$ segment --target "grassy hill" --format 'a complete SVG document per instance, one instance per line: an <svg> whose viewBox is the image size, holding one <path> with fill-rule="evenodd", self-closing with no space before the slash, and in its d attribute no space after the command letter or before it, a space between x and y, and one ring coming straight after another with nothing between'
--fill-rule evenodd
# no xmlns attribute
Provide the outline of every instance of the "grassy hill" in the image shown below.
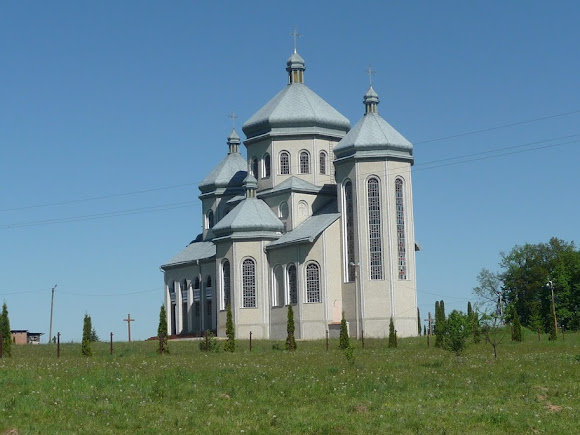
<svg viewBox="0 0 580 435"><path fill-rule="evenodd" d="M93 358L82 357L80 344L61 344L61 357L56 359L56 345L13 346L13 357L0 359L0 433L175 433L399 433L577 433L580 422L580 334L566 334L565 341L548 342L545 335L539 343L535 334L527 331L524 343L511 343L508 336L499 346L497 360L489 343L471 344L461 357L426 345L426 338L399 339L399 348L387 349L387 340L366 340L365 349L356 341L353 359L347 359L334 340L327 353L324 341L299 342L297 351L292 353L274 348L284 348L283 342L254 341L251 354L247 341L238 341L236 353L200 352L197 341L170 341L170 355L156 355L156 342L115 343L114 355L109 356L109 343L93 343Z"/></svg>

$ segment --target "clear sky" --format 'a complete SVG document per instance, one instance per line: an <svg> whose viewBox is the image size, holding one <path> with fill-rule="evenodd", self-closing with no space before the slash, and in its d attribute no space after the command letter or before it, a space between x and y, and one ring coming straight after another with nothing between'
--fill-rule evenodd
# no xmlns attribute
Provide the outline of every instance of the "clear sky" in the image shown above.
<svg viewBox="0 0 580 435"><path fill-rule="evenodd" d="M445 299L446 310L465 309L481 267L497 270L500 253L518 244L543 242L554 236L570 241L578 238L580 138L580 2L510 1L245 2L143 1L36 1L2 2L0 8L0 300L8 304L12 328L48 333L51 289L56 283L53 332L61 331L63 341L80 340L84 313L90 314L99 337L127 340L126 315L131 313L133 339L144 339L156 334L159 308L163 301L163 275L158 268L199 234L202 222L197 185L227 153L226 138L232 126L228 113L238 113L237 129L286 84L285 62L294 48L290 33L295 25L301 35L297 48L306 63L305 83L355 124L363 114L362 98L369 85L366 70L370 63L376 72L372 82L381 99L379 113L415 145L415 165L413 169L415 234L424 251L417 253L418 297L422 318L433 310L434 300Z"/></svg>

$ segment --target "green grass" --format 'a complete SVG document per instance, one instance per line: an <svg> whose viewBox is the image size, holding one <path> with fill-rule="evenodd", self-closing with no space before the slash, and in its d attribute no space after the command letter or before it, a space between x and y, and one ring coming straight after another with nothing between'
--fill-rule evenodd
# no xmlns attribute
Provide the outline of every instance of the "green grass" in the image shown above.
<svg viewBox="0 0 580 435"><path fill-rule="evenodd" d="M539 343L534 333L527 333L524 343L502 342L498 349L498 360L494 360L491 345L472 343L461 357L426 345L426 338L400 339L398 349L387 349L387 340L366 340L366 348L355 342L354 362L348 360L338 348L338 340L331 342L331 349L326 353L324 341L300 342L295 353L272 349L271 341L253 341L253 352L248 351L248 342L237 341L236 353L203 353L195 341L169 342L170 355L156 355L156 342L115 343L115 354L110 357L108 343L93 343L93 358L81 357L81 344L64 344L57 360L55 345L13 346L13 357L0 360L0 433L175 433L375 433L577 433L580 422L580 334L566 334L566 341L548 342L545 335Z"/></svg>

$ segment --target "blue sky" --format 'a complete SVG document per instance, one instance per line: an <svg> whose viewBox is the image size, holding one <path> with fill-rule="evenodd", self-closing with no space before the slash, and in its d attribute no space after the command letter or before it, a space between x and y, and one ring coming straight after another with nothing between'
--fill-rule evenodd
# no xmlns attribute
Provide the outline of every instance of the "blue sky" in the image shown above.
<svg viewBox="0 0 580 435"><path fill-rule="evenodd" d="M51 287L56 284L53 332L61 331L63 341L80 340L84 313L90 314L99 336L127 340L126 314L132 314L132 338L143 339L156 334L159 308L163 300L163 277L158 268L201 232L201 219L197 185L227 152L226 137L232 128L228 113L238 113L237 128L286 84L285 63L294 46L289 34L296 25L301 36L297 48L306 62L306 84L354 123L363 115L362 97L368 87L367 65L376 70L372 84L381 97L380 114L415 145L414 188L415 233L424 251L417 253L419 307L424 318L436 300L445 299L446 309L465 309L481 267L496 269L500 254L517 244L543 242L554 236L570 241L578 238L580 137L579 27L580 5L576 2L495 1L467 2L284 2L22 1L0 5L0 189L0 300L7 301L12 328L48 333Z"/></svg>

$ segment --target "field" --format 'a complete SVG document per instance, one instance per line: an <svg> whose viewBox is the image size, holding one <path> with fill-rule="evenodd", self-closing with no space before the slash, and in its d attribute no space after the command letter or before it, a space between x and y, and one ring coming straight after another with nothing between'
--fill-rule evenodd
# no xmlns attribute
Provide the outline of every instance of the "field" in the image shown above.
<svg viewBox="0 0 580 435"><path fill-rule="evenodd" d="M13 346L13 357L0 359L0 434L55 433L319 433L550 433L577 433L580 422L580 334L566 334L565 341L548 342L545 335L539 343L536 335L527 331L524 343L511 343L507 337L499 346L497 361L489 344L471 344L461 357L426 345L426 338L400 339L398 349L388 349L386 340L366 340L365 349L356 341L353 358L349 359L339 350L337 341L331 341L328 353L324 341L299 342L297 352L284 352L282 342L254 341L251 354L247 341L238 341L236 354L200 352L197 341L170 341L170 355L156 355L156 342L116 343L113 357L109 355L109 343L93 343L93 357L82 357L80 344L62 344L60 358L56 359L56 345Z"/></svg>

